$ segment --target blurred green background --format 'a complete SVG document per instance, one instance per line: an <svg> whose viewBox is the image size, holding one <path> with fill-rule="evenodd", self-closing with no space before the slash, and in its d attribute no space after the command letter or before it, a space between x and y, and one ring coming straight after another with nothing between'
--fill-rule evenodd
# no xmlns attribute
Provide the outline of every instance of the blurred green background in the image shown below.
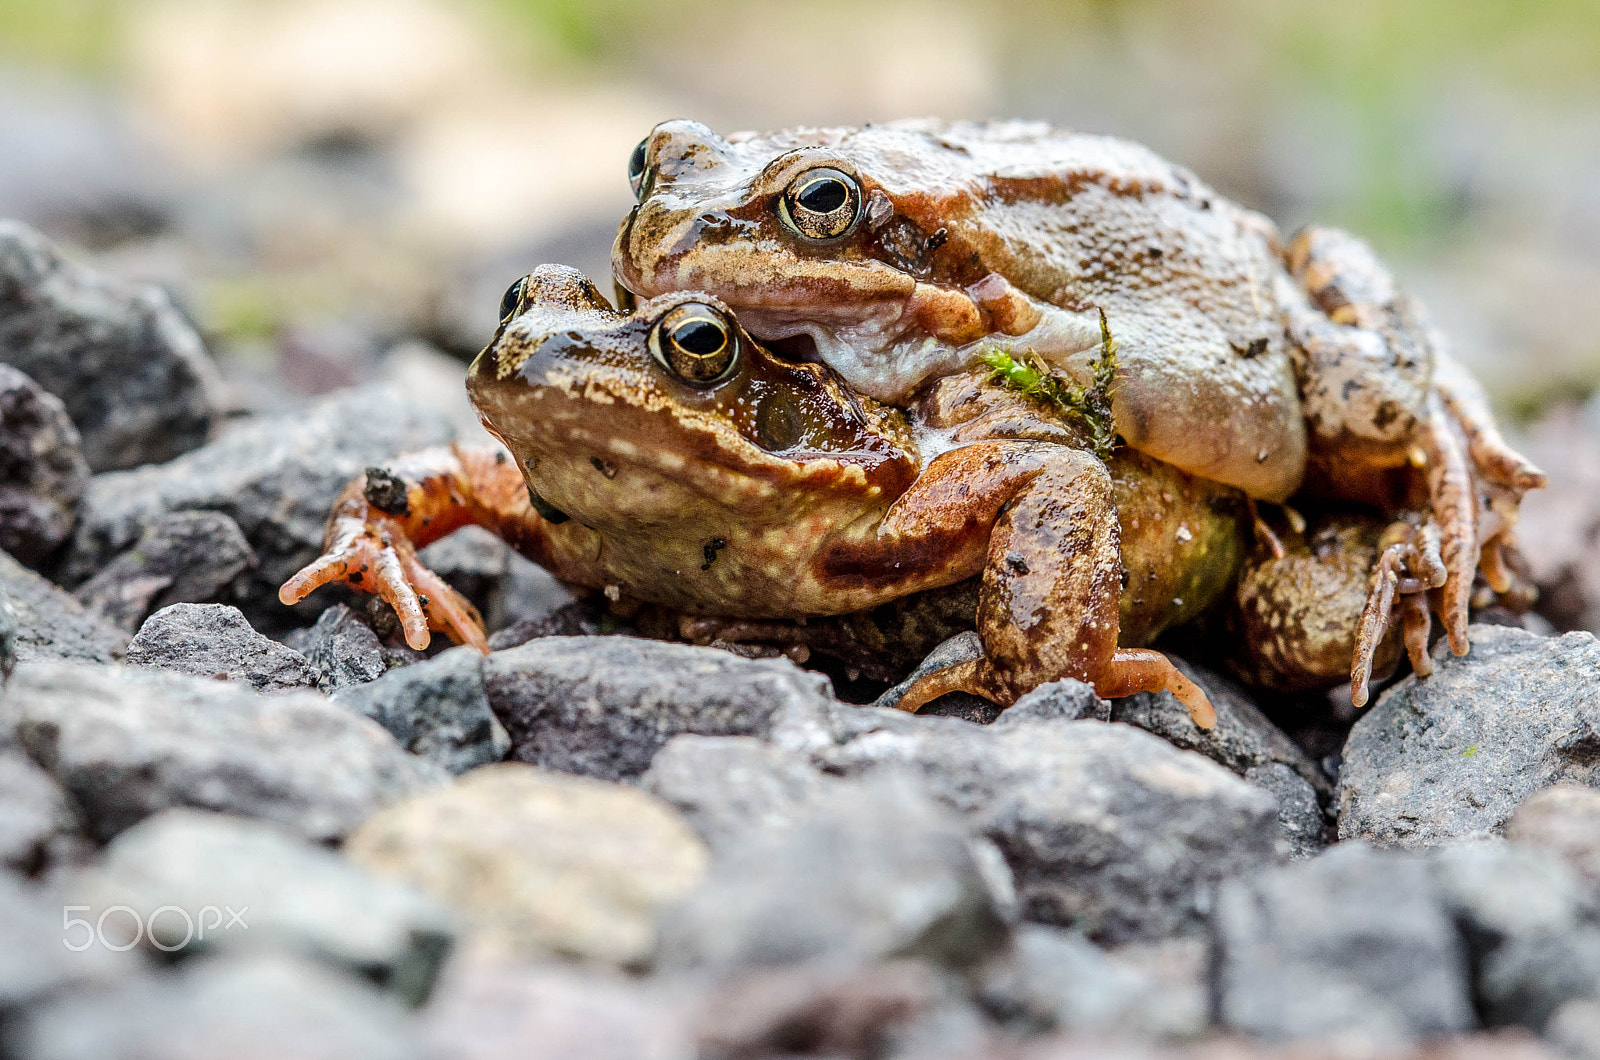
<svg viewBox="0 0 1600 1060"><path fill-rule="evenodd" d="M1505 409L1522 415L1600 384L1600 0L1289 3L1270 0L927 3L537 0L0 0L0 213L23 217L115 270L168 284L203 326L248 408L360 380L395 342L424 342L462 356L484 341L505 283L541 260L566 260L604 278L611 233L630 202L624 172L628 151L656 120L689 115L724 130L921 116L1027 116L1142 140L1288 228L1313 220L1342 224L1371 239L1429 304Z"/></svg>

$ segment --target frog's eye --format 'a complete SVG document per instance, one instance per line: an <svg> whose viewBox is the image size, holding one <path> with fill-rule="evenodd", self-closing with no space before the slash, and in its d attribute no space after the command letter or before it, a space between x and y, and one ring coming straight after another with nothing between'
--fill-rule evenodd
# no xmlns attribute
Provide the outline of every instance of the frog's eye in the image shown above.
<svg viewBox="0 0 1600 1060"><path fill-rule="evenodd" d="M689 303L672 310L655 326L650 336L650 347L656 360L682 381L696 387L709 387L724 380L732 373L737 357L738 342L733 328L722 313L705 305Z"/></svg>
<svg viewBox="0 0 1600 1060"><path fill-rule="evenodd" d="M836 169L823 167L810 170L799 175L784 192L778 205L784 223L803 238L819 241L839 238L852 231L860 217L862 199L859 186L853 178Z"/></svg>
<svg viewBox="0 0 1600 1060"><path fill-rule="evenodd" d="M648 137L635 147L629 159L628 176L630 187L638 200L642 200L643 180L645 175L647 159Z"/></svg>
<svg viewBox="0 0 1600 1060"><path fill-rule="evenodd" d="M526 277L517 279L505 292L500 307L500 321L504 324L519 308L526 284Z"/></svg>

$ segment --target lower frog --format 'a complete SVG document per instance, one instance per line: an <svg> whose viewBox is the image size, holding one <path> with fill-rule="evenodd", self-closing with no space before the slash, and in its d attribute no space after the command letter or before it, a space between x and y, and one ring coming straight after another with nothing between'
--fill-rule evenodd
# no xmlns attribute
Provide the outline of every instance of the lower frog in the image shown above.
<svg viewBox="0 0 1600 1060"><path fill-rule="evenodd" d="M566 582L704 617L757 621L852 614L916 593L979 578L975 619L984 655L925 677L900 703L911 710L948 691L966 690L1005 706L1041 683L1072 676L1111 698L1154 689L1172 691L1202 727L1215 719L1204 693L1147 643L1164 628L1199 612L1228 590L1246 553L1252 522L1244 494L1129 451L1102 460L1048 417L1007 414L1006 388L972 380L990 396L977 402L950 391L914 416L854 394L824 365L783 361L749 338L725 306L708 296L676 292L618 314L576 270L545 265L508 290L501 328L468 372L468 393L500 447L445 447L407 457L351 483L333 510L322 556L286 582L279 595L288 604L335 580L378 594L395 608L409 644L425 648L433 629L485 649L484 627L474 608L418 561L416 549L470 523L487 527Z"/></svg>

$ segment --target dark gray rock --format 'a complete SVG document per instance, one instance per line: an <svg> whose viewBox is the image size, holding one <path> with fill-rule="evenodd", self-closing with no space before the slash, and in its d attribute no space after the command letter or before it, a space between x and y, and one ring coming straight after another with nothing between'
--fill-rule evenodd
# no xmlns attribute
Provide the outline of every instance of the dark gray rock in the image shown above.
<svg viewBox="0 0 1600 1060"><path fill-rule="evenodd" d="M104 471L166 461L205 442L216 418L217 373L196 332L158 287L126 283L66 262L46 239L20 223L0 220L0 359L28 374L46 390L60 398L81 435L83 453L92 469Z"/></svg>
<svg viewBox="0 0 1600 1060"><path fill-rule="evenodd" d="M557 613L580 601L578 595L542 566L508 548L506 554L506 571L486 616L492 629L508 629L519 624L537 624L552 620ZM598 630L553 629L540 635L574 635L598 632ZM603 614L603 607L594 607L595 615Z"/></svg>
<svg viewBox="0 0 1600 1060"><path fill-rule="evenodd" d="M75 599L49 581L23 566L7 555L0 553L0 586L15 622L15 632L11 639L12 653L17 661L48 659L74 659L103 662L121 657L129 636L87 610Z"/></svg>
<svg viewBox="0 0 1600 1060"><path fill-rule="evenodd" d="M421 1060L425 1055L411 1018L401 1004L356 977L335 972L310 960L281 953L232 955L188 962L175 976L140 978L108 990L72 992L32 1009L7 1035L10 1054L22 1060L188 1060L200 1057L293 1057L299 1060L339 1060L355 1056L368 1060Z"/></svg>
<svg viewBox="0 0 1600 1060"><path fill-rule="evenodd" d="M490 702L512 738L514 759L551 769L615 780L643 774L661 745L682 732L706 735L766 735L774 714L786 707L820 709L832 700L826 677L799 669L786 660L746 660L715 649L620 637L548 637L491 655L484 676Z"/></svg>
<svg viewBox="0 0 1600 1060"><path fill-rule="evenodd" d="M364 618L342 604L337 604L324 611L315 624L299 642L302 651L318 675L318 686L328 692L360 685L375 680L388 672L389 662L382 642Z"/></svg>
<svg viewBox="0 0 1600 1060"><path fill-rule="evenodd" d="M883 692L872 705L882 708L895 708L914 682L931 673L983 656L982 641L976 632L969 630L954 635L938 645L901 681ZM921 712L929 716L957 717L980 724L990 723L999 715L1000 709L982 698L965 692L952 692L924 705Z"/></svg>
<svg viewBox="0 0 1600 1060"><path fill-rule="evenodd" d="M126 660L129 665L241 682L262 693L316 687L318 674L303 655L256 632L238 609L227 605L179 603L168 606L147 619L129 645Z"/></svg>
<svg viewBox="0 0 1600 1060"><path fill-rule="evenodd" d="M1276 763L1286 765L1312 785L1323 798L1332 794L1332 785L1327 775L1284 732L1271 722L1239 686L1216 674L1169 656L1183 673L1203 688L1217 713L1217 723L1210 731L1196 727L1187 711L1169 692L1141 693L1113 701L1111 719L1153 732L1179 747L1206 755L1239 775Z"/></svg>
<svg viewBox="0 0 1600 1060"><path fill-rule="evenodd" d="M26 884L5 873L0 873L0 1026L6 1017L27 1003L71 984L102 984L137 974L143 962L137 953L116 950L100 944L93 924L67 924L68 919L82 920L84 910L64 908L72 901L53 891ZM0 1042L0 1055L12 1055L4 1052Z"/></svg>
<svg viewBox="0 0 1600 1060"><path fill-rule="evenodd" d="M524 618L498 629L490 635L489 642L492 651L498 651L513 648L537 639L555 636L569 637L611 635L635 635L637 631L618 622L607 613L602 597L596 596L584 599L572 600L535 618Z"/></svg>
<svg viewBox="0 0 1600 1060"><path fill-rule="evenodd" d="M501 583L506 576L510 561L510 547L488 529L470 524L419 550L418 557L425 565L474 604L490 621L499 597Z"/></svg>
<svg viewBox="0 0 1600 1060"><path fill-rule="evenodd" d="M1221 1022L1232 1030L1270 1040L1345 1038L1380 1045L1400 1045L1432 1036L1466 1032L1474 1026L1467 952L1448 911L1438 898L1426 861L1405 853L1376 851L1361 844L1342 844L1314 859L1225 883L1219 892L1214 923L1217 1011Z"/></svg>
<svg viewBox="0 0 1600 1060"><path fill-rule="evenodd" d="M804 759L754 737L710 737L687 734L674 737L659 750L640 781L640 786L678 808L714 852L729 851L742 842L751 830L771 830L792 823L807 805L839 783L822 775Z"/></svg>
<svg viewBox="0 0 1600 1060"><path fill-rule="evenodd" d="M986 866L974 852L960 823L932 801L909 778L892 776L843 786L814 803L786 828L754 833L715 861L706 879L663 921L658 963L665 967L731 972L737 969L823 962L843 965L908 956L951 968L971 967L1000 948L1008 936L1002 896L997 896Z"/></svg>
<svg viewBox="0 0 1600 1060"><path fill-rule="evenodd" d="M446 909L405 886L369 875L336 854L272 823L175 808L150 817L116 836L89 877L75 884L91 904L90 915L121 904L135 910L146 927L150 944L165 952L189 954L241 948L274 948L304 954L361 975L415 1006L426 998L453 938ZM231 915L203 917L204 910L224 908L237 912L243 924L233 924ZM152 915L167 905L181 912ZM211 924L210 932L197 932L196 923Z"/></svg>
<svg viewBox="0 0 1600 1060"><path fill-rule="evenodd" d="M60 400L19 370L0 363L0 548L33 568L45 562L70 535L80 501L89 480L89 468L79 446L79 435Z"/></svg>
<svg viewBox="0 0 1600 1060"><path fill-rule="evenodd" d="M256 626L265 618L288 625L293 615L275 601L281 583L320 554L323 530L334 501L351 478L399 453L448 441L451 429L443 416L407 403L394 388L379 386L347 390L320 402L301 414L253 420L229 429L213 442L166 464L94 476L81 506L80 521L61 571L65 584L80 585L133 545L163 516L186 509L224 512L240 527L259 562L239 604ZM324 598L301 605L307 618L327 605Z"/></svg>
<svg viewBox="0 0 1600 1060"><path fill-rule="evenodd" d="M1002 728L1033 721L1110 720L1113 705L1098 696L1091 685L1072 679L1064 679L1039 686L1022 696L1016 703L1001 714L994 724Z"/></svg>
<svg viewBox="0 0 1600 1060"><path fill-rule="evenodd" d="M491 709L484 688L484 657L475 649L464 646L446 651L431 659L394 670L367 683L341 689L334 700L378 722L393 735L402 747L458 775L479 765L503 760L511 749L510 738Z"/></svg>
<svg viewBox="0 0 1600 1060"><path fill-rule="evenodd" d="M152 612L175 603L224 603L239 597L246 574L256 567L256 556L236 523L224 513L209 511L182 511L158 517L132 546L74 592L77 599L115 625L132 633Z"/></svg>
<svg viewBox="0 0 1600 1060"><path fill-rule="evenodd" d="M1445 645L1434 648L1435 674L1424 680L1408 677L1389 690L1353 728L1344 750L1338 801L1340 839L1363 839L1384 846L1422 847L1455 839L1498 834L1517 805L1533 791L1565 780L1600 787L1600 644L1587 632L1547 638L1504 626L1472 626L1472 650L1467 656L1455 657Z"/></svg>
<svg viewBox="0 0 1600 1060"><path fill-rule="evenodd" d="M0 744L0 868L23 874L35 873L63 852L62 847L80 835L83 827L67 795L47 773L16 749Z"/></svg>
<svg viewBox="0 0 1600 1060"><path fill-rule="evenodd" d="M1091 1036L1135 1035L1142 1038L1186 1039L1200 1036L1208 1024L1202 954L1196 944L1187 965L1192 981L1185 991L1137 963L1122 960L1076 934L1036 923L1018 928L1010 951L984 968L978 983L978 995L985 1010L1014 1031L1033 1033L1061 1030ZM1174 954L1164 954L1170 963L1184 963Z"/></svg>
<svg viewBox="0 0 1600 1060"><path fill-rule="evenodd" d="M1535 792L1520 804L1505 827L1506 837L1517 842L1550 851L1595 883L1600 884L1600 790L1579 785L1563 783Z"/></svg>
<svg viewBox="0 0 1600 1060"><path fill-rule="evenodd" d="M1554 854L1521 845L1485 840L1439 848L1431 862L1436 883L1444 901L1463 930L1477 971L1476 998L1485 1022L1492 1026L1520 1025L1541 1031L1557 1009L1568 1000L1600 995L1600 897L1588 882Z"/></svg>
<svg viewBox="0 0 1600 1060"><path fill-rule="evenodd" d="M1280 834L1279 853L1284 860L1302 860L1314 856L1327 846L1325 817L1314 788L1305 778L1282 762L1252 768L1245 773L1245 780L1270 793L1277 802Z"/></svg>
<svg viewBox="0 0 1600 1060"><path fill-rule="evenodd" d="M804 753L827 772L854 776L901 765L919 773L930 791L1000 849L1014 874L1027 919L1076 927L1105 943L1200 931L1215 882L1274 859L1277 807L1272 797L1212 762L1129 726L1092 721L1020 721L1006 726L979 727L951 719L919 717L882 709L836 705L789 710L773 723L773 739L778 745Z"/></svg>
<svg viewBox="0 0 1600 1060"><path fill-rule="evenodd" d="M449 778L439 767L403 752L384 729L313 692L262 696L238 685L177 674L84 664L40 662L20 665L0 698L0 741L11 737L75 799L93 836L105 841L147 816L173 806L187 806L279 821L316 840L338 839L385 803Z"/></svg>

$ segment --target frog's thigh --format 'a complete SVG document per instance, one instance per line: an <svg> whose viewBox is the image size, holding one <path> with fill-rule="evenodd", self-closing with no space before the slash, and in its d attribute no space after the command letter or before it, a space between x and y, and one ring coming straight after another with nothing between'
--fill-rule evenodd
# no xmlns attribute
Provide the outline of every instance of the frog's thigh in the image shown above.
<svg viewBox="0 0 1600 1060"><path fill-rule="evenodd" d="M1427 319L1419 304L1401 291L1390 273L1361 241L1337 229L1314 227L1301 230L1287 251L1289 268L1308 298L1289 298L1289 328L1294 341L1304 411L1315 438L1323 443L1401 448L1410 439L1430 388L1435 355Z"/></svg>

